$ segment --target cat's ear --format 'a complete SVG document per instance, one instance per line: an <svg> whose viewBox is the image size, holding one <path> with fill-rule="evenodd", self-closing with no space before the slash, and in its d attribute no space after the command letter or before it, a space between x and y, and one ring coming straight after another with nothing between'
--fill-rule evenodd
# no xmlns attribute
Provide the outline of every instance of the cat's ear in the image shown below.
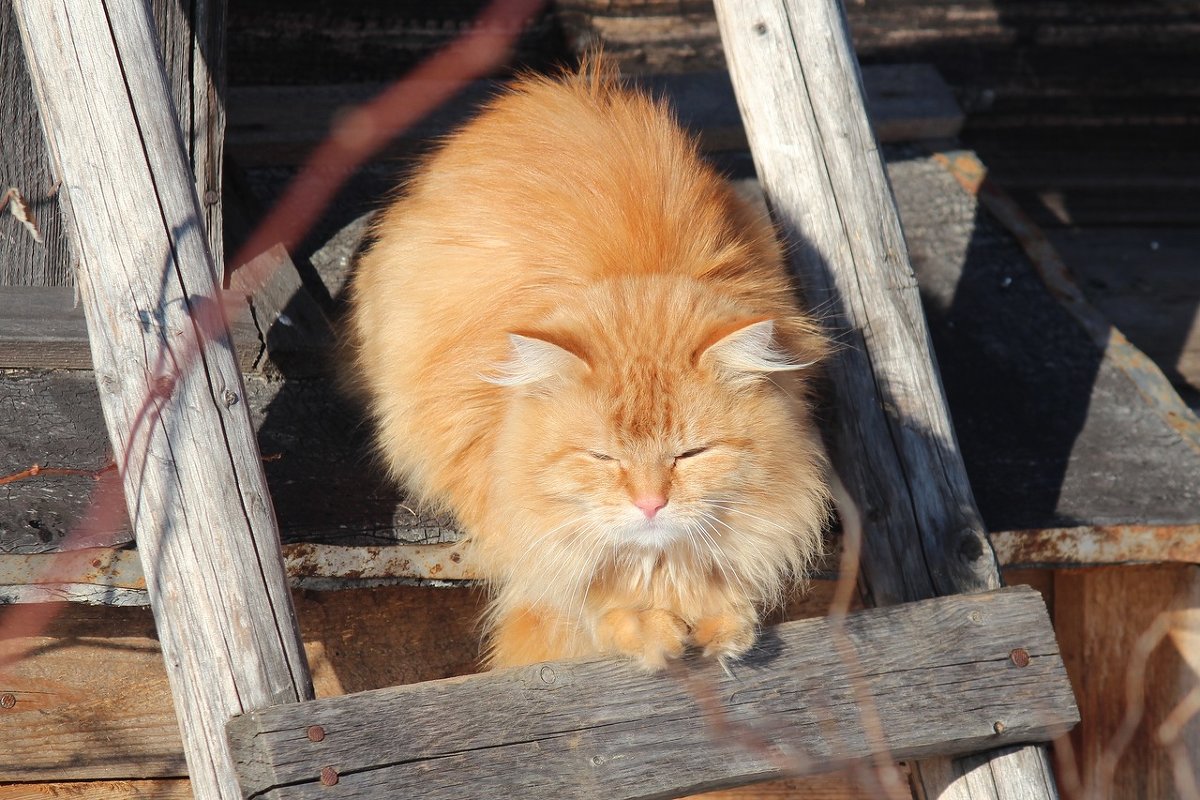
<svg viewBox="0 0 1200 800"><path fill-rule="evenodd" d="M803 369L813 365L815 361L797 361L779 347L775 334L775 320L768 318L751 318L721 326L711 334L699 351L698 363L733 376L752 376L765 373Z"/></svg>
<svg viewBox="0 0 1200 800"><path fill-rule="evenodd" d="M550 335L539 333L513 333L508 334L511 348L509 358L498 365L495 373L484 376L486 381L503 386L523 386L542 383L557 378L564 378L590 368L582 356L577 354L566 340L554 341Z"/></svg>

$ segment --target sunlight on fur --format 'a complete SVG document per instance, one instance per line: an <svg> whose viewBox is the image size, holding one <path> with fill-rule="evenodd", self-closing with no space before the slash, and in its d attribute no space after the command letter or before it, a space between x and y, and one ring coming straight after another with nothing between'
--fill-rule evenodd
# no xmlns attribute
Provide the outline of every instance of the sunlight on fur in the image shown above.
<svg viewBox="0 0 1200 800"><path fill-rule="evenodd" d="M829 348L817 325L798 307L774 231L705 162L662 104L620 86L611 70L594 57L577 73L560 78L526 77L445 142L374 225L374 244L360 261L351 290L350 340L358 383L376 426L379 449L391 473L431 510L452 512L466 532L473 561L488 578L493 598L487 621L489 665L506 666L581 655L622 654L655 669L693 645L711 657L734 659L753 646L760 613L791 593L818 554L829 505L824 457L806 397L812 369Z"/></svg>

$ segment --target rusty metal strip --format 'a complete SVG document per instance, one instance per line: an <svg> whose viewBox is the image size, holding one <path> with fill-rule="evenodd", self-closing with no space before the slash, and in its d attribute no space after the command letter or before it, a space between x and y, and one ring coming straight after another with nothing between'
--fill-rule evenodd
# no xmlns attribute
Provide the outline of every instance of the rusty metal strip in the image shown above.
<svg viewBox="0 0 1200 800"><path fill-rule="evenodd" d="M1090 566L1129 563L1200 563L1200 524L1167 526L1133 525L1091 526L994 532L989 535L1000 562L1004 567L1037 567Z"/></svg>
<svg viewBox="0 0 1200 800"><path fill-rule="evenodd" d="M1200 524L1168 526L1138 525L1091 526L993 532L990 537L1002 567L1037 567L1090 566L1140 562L1200 563ZM63 601L100 605L148 605L142 566L135 549L95 548L52 554L12 554L0 556L0 604ZM454 545L397 545L362 547L303 543L283 546L288 581L293 587L325 590L368 587L408 581L462 582L480 579L476 570Z"/></svg>
<svg viewBox="0 0 1200 800"><path fill-rule="evenodd" d="M934 161L945 167L967 192L977 197L979 201L1017 240L1050 292L1084 329L1108 359L1130 379L1143 399L1193 450L1200 453L1200 420L1183 401L1157 365L1136 347L1097 309L1087 300L1074 281L1067 265L1042 231L1003 190L987 178L987 169L972 151L956 150L932 154Z"/></svg>
<svg viewBox="0 0 1200 800"><path fill-rule="evenodd" d="M66 601L106 605L144 605L149 604L142 565L135 549L89 548L48 554L9 554L0 556L0 603ZM299 588L328 589L374 586L413 580L458 582L476 580L477 573L462 557L454 545L397 545L360 547L302 543L282 546L285 566L290 585Z"/></svg>

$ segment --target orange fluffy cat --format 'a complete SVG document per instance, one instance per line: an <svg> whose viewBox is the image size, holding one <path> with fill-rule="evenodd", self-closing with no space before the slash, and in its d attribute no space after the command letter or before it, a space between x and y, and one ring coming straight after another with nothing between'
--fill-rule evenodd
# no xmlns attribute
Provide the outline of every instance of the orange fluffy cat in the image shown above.
<svg viewBox="0 0 1200 800"><path fill-rule="evenodd" d="M752 647L761 609L780 601L817 555L828 510L825 461L806 401L805 378L828 344L796 302L773 229L709 168L660 102L621 87L608 68L594 60L579 73L559 78L526 77L445 142L374 225L375 242L359 263L351 294L350 334L357 371L389 470L429 507L451 511L467 534L470 556L489 581L488 662L499 667L581 655L622 654L655 669L693 644L711 657L735 658Z"/></svg>

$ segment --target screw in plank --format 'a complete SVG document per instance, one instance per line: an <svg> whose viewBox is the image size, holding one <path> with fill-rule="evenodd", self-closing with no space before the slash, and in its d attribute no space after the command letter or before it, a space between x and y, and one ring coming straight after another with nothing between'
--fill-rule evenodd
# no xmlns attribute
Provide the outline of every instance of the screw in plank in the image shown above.
<svg viewBox="0 0 1200 800"><path fill-rule="evenodd" d="M14 694L10 693L5 693L0 696L0 707L6 709L10 709L14 707L16 703L16 698Z"/></svg>
<svg viewBox="0 0 1200 800"><path fill-rule="evenodd" d="M337 784L339 780L339 775L336 769L331 766L326 766L321 770L320 777L320 783L325 786L332 786Z"/></svg>
<svg viewBox="0 0 1200 800"><path fill-rule="evenodd" d="M231 390L227 389L223 393L222 398L226 407L231 407L237 404L239 400L238 395Z"/></svg>
<svg viewBox="0 0 1200 800"><path fill-rule="evenodd" d="M766 34L768 31L768 27L765 22L760 21L753 26L753 29L755 33L761 36Z"/></svg>
<svg viewBox="0 0 1200 800"><path fill-rule="evenodd" d="M312 725L307 728L306 733L309 740L313 742L321 742L325 737L325 731L320 725Z"/></svg>
<svg viewBox="0 0 1200 800"><path fill-rule="evenodd" d="M1016 648L1011 651L1010 655L1010 659L1013 664L1020 668L1025 667L1030 663L1030 656L1027 650L1023 648Z"/></svg>
<svg viewBox="0 0 1200 800"><path fill-rule="evenodd" d="M213 190L209 190L205 192L203 199L206 205L215 205L219 200L219 196L217 192Z"/></svg>
<svg viewBox="0 0 1200 800"><path fill-rule="evenodd" d="M1005 724L1000 721L994 722L993 728L994 732L998 734L1002 733L1006 728Z"/></svg>
<svg viewBox="0 0 1200 800"><path fill-rule="evenodd" d="M540 678L545 685L553 685L556 679L554 671L549 665L541 667L539 674Z"/></svg>

